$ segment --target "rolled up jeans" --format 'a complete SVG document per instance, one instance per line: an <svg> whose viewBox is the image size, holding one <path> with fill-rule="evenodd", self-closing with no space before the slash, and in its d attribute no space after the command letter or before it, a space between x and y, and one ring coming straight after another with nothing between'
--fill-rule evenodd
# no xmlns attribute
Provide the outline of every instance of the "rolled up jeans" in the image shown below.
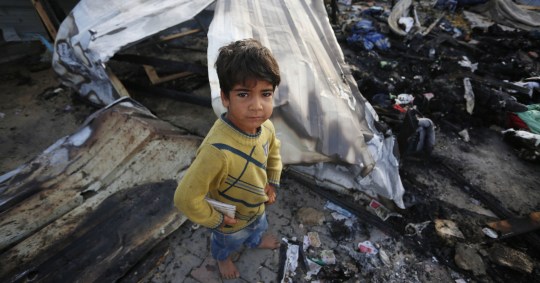
<svg viewBox="0 0 540 283"><path fill-rule="evenodd" d="M214 229L211 235L211 253L213 258L219 261L226 260L230 254L240 249L242 245L244 245L249 248L254 248L260 245L263 233L267 230L268 224L265 213L264 213L256 220L246 227L239 231L229 234L222 233Z"/></svg>

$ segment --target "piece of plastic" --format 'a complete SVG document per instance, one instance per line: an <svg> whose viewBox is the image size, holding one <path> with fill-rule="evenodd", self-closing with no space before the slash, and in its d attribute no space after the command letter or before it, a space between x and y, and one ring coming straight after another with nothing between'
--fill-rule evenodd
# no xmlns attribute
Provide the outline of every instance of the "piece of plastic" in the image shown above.
<svg viewBox="0 0 540 283"><path fill-rule="evenodd" d="M411 30L414 24L414 19L411 17L401 17L398 21L398 23L405 26L404 30L405 30L406 34L407 33Z"/></svg>
<svg viewBox="0 0 540 283"><path fill-rule="evenodd" d="M327 201L324 207L326 209L328 209L336 212L348 218L351 218L355 216L347 210L333 203L334 202Z"/></svg>
<svg viewBox="0 0 540 283"><path fill-rule="evenodd" d="M299 245L290 242L285 238L281 239L287 244L286 259L285 264L284 262L283 277L281 280L282 283L287 282L293 282L292 279L296 274L296 270L298 265L299 251Z"/></svg>
<svg viewBox="0 0 540 283"><path fill-rule="evenodd" d="M371 200L370 204L368 206L368 210L370 210L374 212L378 217L385 221L386 220L391 216L402 217L402 215L398 213L392 212L382 205L382 204L375 200Z"/></svg>
<svg viewBox="0 0 540 283"><path fill-rule="evenodd" d="M482 228L483 233L487 236L493 239L497 239L499 237L498 233L494 230L488 227L483 227L485 228Z"/></svg>
<svg viewBox="0 0 540 283"><path fill-rule="evenodd" d="M473 63L469 60L467 56L463 56L462 59L463 60L458 61L458 64L463 67L468 68L474 73L477 69L478 67L478 63Z"/></svg>
<svg viewBox="0 0 540 283"><path fill-rule="evenodd" d="M396 99L396 103L402 105L412 103L414 100L414 96L410 94L409 94L401 93L403 94L399 94Z"/></svg>
<svg viewBox="0 0 540 283"><path fill-rule="evenodd" d="M336 264L336 258L334 253L333 250L323 250L321 253L321 260L327 265L331 265Z"/></svg>
<svg viewBox="0 0 540 283"><path fill-rule="evenodd" d="M313 276L317 275L322 267L320 264L310 259L308 259L308 270L305 277L303 278L307 281L310 281Z"/></svg>
<svg viewBox="0 0 540 283"><path fill-rule="evenodd" d="M361 253L365 253L370 255L374 255L378 253L379 251L373 244L373 243L369 241L365 241L358 244L358 249Z"/></svg>

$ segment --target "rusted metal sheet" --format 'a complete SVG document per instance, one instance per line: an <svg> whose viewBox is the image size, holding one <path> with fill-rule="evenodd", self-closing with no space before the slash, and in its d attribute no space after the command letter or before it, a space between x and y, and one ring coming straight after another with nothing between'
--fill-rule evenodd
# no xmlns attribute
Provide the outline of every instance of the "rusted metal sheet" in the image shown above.
<svg viewBox="0 0 540 283"><path fill-rule="evenodd" d="M82 241L82 237L95 240L79 244L88 250L101 241L100 235L108 233L103 224L115 221L108 229L118 230L119 235L125 232L135 235L123 235L120 240L110 239L111 248L95 250L95 259L130 255L129 260L107 261L103 264L91 263L101 269L91 271L91 278L105 276L105 270L119 268L113 277L125 271L120 265L135 264L138 257L183 223L186 219L175 211L171 199L175 185L168 185L165 189L155 190L151 187L139 188L146 183L159 187L164 180L179 179L192 160L202 138L190 135L166 122L160 120L133 100L126 98L118 101L90 116L78 132L60 140L33 160L15 171L0 177L0 256L3 260L0 266L0 281L19 279L30 274L36 277L35 267L54 265L65 256L75 242ZM154 197L159 197L158 203L151 203ZM133 217L139 217L136 222Z"/></svg>

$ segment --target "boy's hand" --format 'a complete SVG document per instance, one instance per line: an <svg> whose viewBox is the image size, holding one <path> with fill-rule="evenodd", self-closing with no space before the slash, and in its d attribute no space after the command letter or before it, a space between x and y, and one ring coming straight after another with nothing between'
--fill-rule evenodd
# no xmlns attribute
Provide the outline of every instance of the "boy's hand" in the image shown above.
<svg viewBox="0 0 540 283"><path fill-rule="evenodd" d="M274 203L276 200L276 192L274 186L270 184L267 184L264 190L269 199L266 203L266 204L270 205Z"/></svg>
<svg viewBox="0 0 540 283"><path fill-rule="evenodd" d="M237 223L237 220L228 216L224 215L223 216L223 221L222 226L227 225L233 225Z"/></svg>

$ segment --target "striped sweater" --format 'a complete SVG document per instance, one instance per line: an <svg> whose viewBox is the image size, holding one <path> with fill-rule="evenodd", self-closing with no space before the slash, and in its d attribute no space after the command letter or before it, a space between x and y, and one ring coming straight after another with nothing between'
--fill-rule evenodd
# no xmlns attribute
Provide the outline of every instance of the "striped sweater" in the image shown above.
<svg viewBox="0 0 540 283"><path fill-rule="evenodd" d="M276 137L275 130L272 122L268 120L262 124L257 134L252 135L244 133L229 122L223 115L213 126L199 148L194 161L178 185L174 197L175 206L192 221L209 228L217 228L224 233L233 233L242 229L255 220L258 216L263 214L265 209L265 202L269 200L263 189L269 183L278 188L282 167L280 153L280 142ZM221 227L223 215L208 204L204 197L207 197L236 206L236 214L237 224L229 226Z"/></svg>

